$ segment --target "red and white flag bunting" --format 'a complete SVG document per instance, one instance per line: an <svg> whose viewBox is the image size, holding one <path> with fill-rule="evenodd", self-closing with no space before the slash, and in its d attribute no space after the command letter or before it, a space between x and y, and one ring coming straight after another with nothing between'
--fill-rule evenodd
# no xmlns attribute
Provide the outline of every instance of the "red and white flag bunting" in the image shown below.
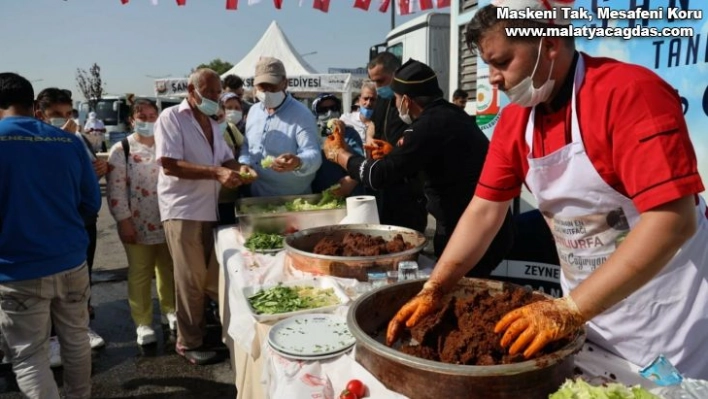
<svg viewBox="0 0 708 399"><path fill-rule="evenodd" d="M377 0L378 6L378 10L383 13L388 12L392 2L397 9L398 15L407 15L419 11L424 11L436 8L441 8L450 7L452 0ZM313 0L313 8L321 11L327 13L331 4L331 0ZM370 9L373 0L354 0L353 7L367 11ZM238 0L226 0L226 10L238 10ZM282 9L284 0L273 0L276 9ZM249 6L261 3L263 0L246 0ZM176 0L177 6L186 6L186 0ZM120 0L123 5L128 4L130 0ZM152 5L158 5L158 0L151 0ZM305 0L299 0L299 6L302 6Z"/></svg>

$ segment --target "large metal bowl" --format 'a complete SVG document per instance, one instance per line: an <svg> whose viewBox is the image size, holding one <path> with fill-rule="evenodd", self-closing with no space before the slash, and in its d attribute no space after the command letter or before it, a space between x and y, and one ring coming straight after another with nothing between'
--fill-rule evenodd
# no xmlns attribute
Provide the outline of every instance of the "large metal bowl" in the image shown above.
<svg viewBox="0 0 708 399"><path fill-rule="evenodd" d="M422 288L425 280L413 280L382 287L361 296L349 309L347 320L349 329L356 339L356 360L361 364L388 388L414 399L436 398L505 399L546 399L550 393L555 392L566 379L573 377L573 354L580 350L585 340L585 332L581 328L570 343L554 353L527 361L506 365L484 366L455 365L423 359L409 355L384 345L386 326L398 310ZM464 278L451 295L460 295L466 290L490 290L492 294L510 286L524 288L513 284L496 281Z"/></svg>
<svg viewBox="0 0 708 399"><path fill-rule="evenodd" d="M426 245L427 240L423 234L415 230L397 226L369 224L345 224L319 227L303 230L286 236L284 246L293 267L306 272L349 278L355 278L361 281L368 281L368 273L375 272L383 272L397 270L399 261L417 260L420 253ZM405 242L410 244L414 247L402 252L377 256L368 256L348 257L321 255L313 253L315 245L324 237L329 236L340 240L345 234L350 232L366 234L372 236L379 236L387 240L393 239L397 234L401 234Z"/></svg>

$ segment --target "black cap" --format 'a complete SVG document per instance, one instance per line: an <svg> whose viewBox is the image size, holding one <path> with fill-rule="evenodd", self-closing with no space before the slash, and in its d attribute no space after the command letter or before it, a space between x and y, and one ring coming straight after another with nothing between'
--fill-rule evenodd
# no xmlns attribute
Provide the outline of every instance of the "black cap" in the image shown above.
<svg viewBox="0 0 708 399"><path fill-rule="evenodd" d="M434 97L444 95L439 86L436 74L428 65L412 59L409 59L406 63L401 66L395 71L391 87L394 92L400 95L406 95L410 97L429 96Z"/></svg>

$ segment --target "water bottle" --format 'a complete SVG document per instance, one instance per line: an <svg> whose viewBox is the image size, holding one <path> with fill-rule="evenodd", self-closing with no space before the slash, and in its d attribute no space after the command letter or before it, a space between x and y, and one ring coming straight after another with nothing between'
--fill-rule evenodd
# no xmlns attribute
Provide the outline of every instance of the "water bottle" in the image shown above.
<svg viewBox="0 0 708 399"><path fill-rule="evenodd" d="M398 282L409 280L413 280L417 278L418 267L418 263L415 261L401 261L398 265Z"/></svg>

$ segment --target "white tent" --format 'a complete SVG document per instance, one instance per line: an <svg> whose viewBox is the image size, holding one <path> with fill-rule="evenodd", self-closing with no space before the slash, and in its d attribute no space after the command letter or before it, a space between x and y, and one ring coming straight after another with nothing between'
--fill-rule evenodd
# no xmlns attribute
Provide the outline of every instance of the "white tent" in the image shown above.
<svg viewBox="0 0 708 399"><path fill-rule="evenodd" d="M358 91L359 87L353 87L353 83L360 85L360 79L354 79L351 73L336 73L320 74L310 65L303 58L295 49L274 20L261 38L246 56L232 68L220 76L223 78L228 75L235 74L244 79L244 87L248 89L252 88L256 64L261 55L274 57L282 61L285 67L288 79L288 91L295 93L342 93L343 112L349 112L352 100L352 88ZM155 90L156 96L186 96L188 82L186 78L178 79L161 79L155 80Z"/></svg>
<svg viewBox="0 0 708 399"><path fill-rule="evenodd" d="M288 79L288 91L295 93L322 93L327 92L342 93L344 112L348 111L351 104L352 80L352 75L348 73L320 74L311 66L303 58L294 48L277 23L273 21L261 38L247 55L231 69L222 75L222 79L229 74L236 74L244 80L244 87L248 89L253 87L253 77L258 59L262 56L274 57L282 61L285 67Z"/></svg>

